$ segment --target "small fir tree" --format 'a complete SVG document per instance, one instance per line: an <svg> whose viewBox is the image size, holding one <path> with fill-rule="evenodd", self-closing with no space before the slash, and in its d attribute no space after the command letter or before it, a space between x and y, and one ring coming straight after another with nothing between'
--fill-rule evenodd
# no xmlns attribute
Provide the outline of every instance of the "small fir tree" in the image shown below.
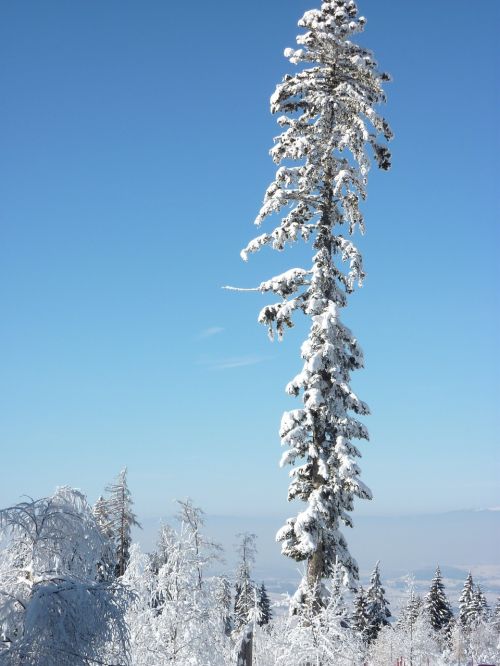
<svg viewBox="0 0 500 666"><path fill-rule="evenodd" d="M391 615L389 608L389 603L385 596L385 590L382 586L380 577L379 562L377 562L370 579L370 584L367 591L368 612L369 620L369 640L372 641L376 639L381 628L389 624L389 619Z"/></svg>
<svg viewBox="0 0 500 666"><path fill-rule="evenodd" d="M429 591L424 600L424 606L431 625L435 631L447 630L453 617L452 608L446 596L444 584L439 566L438 566Z"/></svg>
<svg viewBox="0 0 500 666"><path fill-rule="evenodd" d="M237 535L240 540L237 548L240 558L236 579L235 590L234 613L234 627L237 632L248 623L255 604L255 586L251 578L251 567L255 560L256 550L256 534L244 533Z"/></svg>
<svg viewBox="0 0 500 666"><path fill-rule="evenodd" d="M342 575L341 566L336 565L334 569L331 581L331 588L330 599L327 601L330 609L330 614L336 614L339 619L341 626L347 629L350 626L348 614L348 610L346 606L343 594Z"/></svg>
<svg viewBox="0 0 500 666"><path fill-rule="evenodd" d="M113 530L107 502L103 496L99 496L92 509L96 522L102 534L105 538L110 539L113 537Z"/></svg>
<svg viewBox="0 0 500 666"><path fill-rule="evenodd" d="M370 621L368 600L365 592L362 586L360 586L354 599L353 606L353 612L351 618L351 628L356 631L363 641L368 642L370 635Z"/></svg>
<svg viewBox="0 0 500 666"><path fill-rule="evenodd" d="M314 589L318 607L327 599L321 580L331 577L336 562L343 568L344 584L354 587L359 571L340 529L341 524L351 527L354 497L371 499L371 492L361 480L356 458L361 455L353 440L368 439L367 429L356 417L370 413L368 407L350 388L350 372L363 367L363 354L355 335L340 321L341 310L347 303L347 296L364 277L361 253L338 227L345 226L349 235L364 228L359 202L365 198L371 148L379 168L389 169L391 156L378 137L389 139L393 136L387 123L373 108L385 100L383 84L389 77L379 72L372 53L351 39L364 28L365 18L357 16L355 0L328 0L317 10L306 11L299 24L306 32L298 37L299 50L287 49L284 55L301 69L293 75L286 75L271 99L271 112L281 114L277 120L283 130L270 153L275 163L282 164L268 190L255 224L260 225L266 218L284 211L280 225L252 240L242 252L243 258L267 245L278 251L300 239L313 242L312 266L292 269L260 284L259 291L277 294L281 300L263 308L258 320L268 327L270 336L282 337L284 329L293 325L292 316L300 310L313 320L308 338L302 346L303 370L286 387L290 396L302 394L303 408L284 413L280 431L282 445L288 448L280 463L294 465L288 498L304 501L308 505L277 533L284 555L307 563L305 576L295 598L297 611Z"/></svg>
<svg viewBox="0 0 500 666"><path fill-rule="evenodd" d="M472 614L471 612L472 621L476 623L482 620L489 620L490 610L485 596L480 585L477 585L474 591L472 603Z"/></svg>
<svg viewBox="0 0 500 666"><path fill-rule="evenodd" d="M228 580L224 577L219 577L217 583L215 598L216 604L219 610L222 625L225 636L230 636L233 627L233 623L231 609L231 586Z"/></svg>
<svg viewBox="0 0 500 666"><path fill-rule="evenodd" d="M496 605L494 611L493 610L492 621L493 625L500 634L500 597L498 597Z"/></svg>
<svg viewBox="0 0 500 666"><path fill-rule="evenodd" d="M469 572L459 599L459 621L463 628L468 628L471 624L474 618L475 611L474 608L474 592L475 592L473 580L471 572Z"/></svg>
<svg viewBox="0 0 500 666"><path fill-rule="evenodd" d="M267 625L271 621L273 616L271 608L271 603L265 587L264 583L261 584L258 595L258 604L260 612L260 618L258 622L259 626Z"/></svg>
<svg viewBox="0 0 500 666"><path fill-rule="evenodd" d="M103 538L109 545L104 554L105 559L99 563L99 568L100 578L103 580L107 578L114 577L115 573L115 554L113 551L113 528L106 500L101 495L92 508L92 511L98 528L101 533Z"/></svg>

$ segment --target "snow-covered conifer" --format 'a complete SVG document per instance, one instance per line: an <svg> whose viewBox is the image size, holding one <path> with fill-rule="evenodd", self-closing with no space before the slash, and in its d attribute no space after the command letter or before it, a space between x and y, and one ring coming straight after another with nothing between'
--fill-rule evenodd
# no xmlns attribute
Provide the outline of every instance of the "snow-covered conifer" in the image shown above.
<svg viewBox="0 0 500 666"><path fill-rule="evenodd" d="M471 572L469 572L459 599L459 621L463 628L468 627L472 622L475 616L474 603L474 595L475 589Z"/></svg>
<svg viewBox="0 0 500 666"><path fill-rule="evenodd" d="M487 619L491 617L491 611L487 601L486 595L484 593L482 588L479 584L477 587L477 595L479 606L481 610L480 612L481 616Z"/></svg>
<svg viewBox="0 0 500 666"><path fill-rule="evenodd" d="M96 522L101 532L105 538L110 539L113 537L113 530L107 502L101 494L98 498L92 509Z"/></svg>
<svg viewBox="0 0 500 666"><path fill-rule="evenodd" d="M500 597L498 597L492 617L492 622L494 626L500 634Z"/></svg>
<svg viewBox="0 0 500 666"><path fill-rule="evenodd" d="M366 594L362 586L360 586L355 596L353 603L353 612L351 618L351 628L356 631L363 641L368 641L370 634L370 621L368 601Z"/></svg>
<svg viewBox="0 0 500 666"><path fill-rule="evenodd" d="M99 565L99 569L102 579L115 574L115 555L113 545L113 528L108 509L107 503L104 497L100 496L92 508L93 514L98 527L104 539L109 546L104 553L104 557L108 557L106 561L102 561Z"/></svg>
<svg viewBox="0 0 500 666"><path fill-rule="evenodd" d="M481 620L488 620L490 617L490 610L485 596L480 585L476 585L473 596L471 608L472 609L471 616L471 622L476 623Z"/></svg>
<svg viewBox="0 0 500 666"><path fill-rule="evenodd" d="M231 586L226 577L219 577L216 582L215 597L215 601L216 605L219 610L223 629L226 636L230 636L233 627L231 609Z"/></svg>
<svg viewBox="0 0 500 666"><path fill-rule="evenodd" d="M258 603L260 611L260 618L258 623L260 627L270 623L269 622L272 620L273 615L271 607L271 603L264 583L262 583L258 593Z"/></svg>
<svg viewBox="0 0 500 666"><path fill-rule="evenodd" d="M385 596L385 590L382 585L380 577L379 562L377 562L374 570L371 575L370 584L367 591L367 595L369 623L369 628L368 633L370 641L375 640L382 627L387 625L391 616L389 608L389 603Z"/></svg>
<svg viewBox="0 0 500 666"><path fill-rule="evenodd" d="M119 474L115 482L107 486L106 489L108 496L105 501L109 522L108 526L112 532L112 537L115 547L115 555L116 559L115 572L117 577L122 576L128 563L131 540L131 530L132 526L141 527L132 509L133 502L130 491L127 484L127 469L125 468Z"/></svg>
<svg viewBox="0 0 500 666"><path fill-rule="evenodd" d="M256 534L244 533L237 535L240 540L237 546L237 551L240 557L236 578L234 608L234 622L235 630L239 630L247 624L250 618L251 612L254 606L255 592L254 594L255 586L251 577L251 567L255 560L256 550Z"/></svg>
<svg viewBox="0 0 500 666"><path fill-rule="evenodd" d="M446 597L444 585L439 565L436 570L435 575L431 583L430 589L424 600L424 606L431 625L435 631L439 631L447 629L453 617L453 612L450 603Z"/></svg>
<svg viewBox="0 0 500 666"><path fill-rule="evenodd" d="M336 613L342 626L346 628L349 626L349 613L344 599L343 592L344 587L342 583L342 572L340 566L336 565L333 572L330 585L330 594L331 598L328 601L330 608L330 614Z"/></svg>
<svg viewBox="0 0 500 666"><path fill-rule="evenodd" d="M354 497L371 499L371 492L359 478L360 470L355 460L361 455L353 440L369 438L366 428L355 416L369 414L368 406L350 388L350 372L363 366L363 355L356 336L341 322L340 314L356 284L362 284L364 273L361 254L349 237L358 227L362 233L365 227L358 202L365 198L371 148L379 168L389 169L390 154L378 137L392 138L388 124L375 110L376 105L385 101L383 84L389 77L379 72L372 53L351 39L364 28L365 19L358 16L355 0L327 0L316 10L307 11L298 24L306 31L297 37L299 49L287 49L284 55L301 69L293 75L286 75L271 98L271 112L281 114L277 122L283 129L270 153L274 161L281 165L267 191L256 224L277 213L283 216L276 228L253 239L242 252L243 260L266 245L278 250L300 239L313 241L314 255L308 268L293 268L260 284L259 291L277 294L280 300L263 308L258 320L281 338L286 327L291 327L294 313L300 310L313 320L309 336L302 346L303 370L287 385L287 393L297 396L302 392L303 408L293 410L283 415L280 433L285 452L280 464L298 465L291 472L289 500L300 499L308 504L277 533L284 554L298 561L307 561L306 575L296 596L296 608L301 606L309 590L315 590L318 601L326 598L321 588L322 579L331 576L336 561L343 567L345 584L354 586L359 572L339 525L351 526ZM340 233L344 225L348 235Z"/></svg>

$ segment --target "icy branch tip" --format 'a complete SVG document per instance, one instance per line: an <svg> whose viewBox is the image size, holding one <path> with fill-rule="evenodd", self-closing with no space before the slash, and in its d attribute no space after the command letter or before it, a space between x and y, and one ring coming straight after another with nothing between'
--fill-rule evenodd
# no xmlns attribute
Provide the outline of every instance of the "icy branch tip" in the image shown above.
<svg viewBox="0 0 500 666"><path fill-rule="evenodd" d="M244 288L229 286L222 286L222 289L231 291L244 292L249 292L260 291L260 289L256 287L252 288Z"/></svg>

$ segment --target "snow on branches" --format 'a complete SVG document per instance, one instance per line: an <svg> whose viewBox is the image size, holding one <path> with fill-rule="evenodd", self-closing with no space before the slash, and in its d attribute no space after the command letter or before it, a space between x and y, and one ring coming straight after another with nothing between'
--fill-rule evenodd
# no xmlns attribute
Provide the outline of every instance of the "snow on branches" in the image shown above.
<svg viewBox="0 0 500 666"><path fill-rule="evenodd" d="M29 500L0 511L0 543L6 544L0 555L0 662L4 666L22 664L37 666L78 666L91 663L128 663L128 631L124 618L129 592L114 580L111 567L106 567L105 563L110 561L110 544L102 534L90 507L81 492L65 487L58 489L53 496L36 500Z"/></svg>
<svg viewBox="0 0 500 666"><path fill-rule="evenodd" d="M337 229L343 226L351 236L357 229L364 233L364 218L358 204L365 199L371 156L382 170L390 168L390 154L384 142L392 138L390 127L373 107L385 101L383 84L390 76L380 72L371 52L350 40L365 27L365 19L358 16L354 0L328 0L319 9L306 12L298 24L306 31L297 37L298 49L286 49L285 56L300 69L294 75L286 75L271 98L271 112L277 114L282 133L276 139L270 155L279 166L254 223L258 226L281 217L273 229L253 239L240 254L244 260L267 245L278 251L297 240L312 241L314 252L311 266L294 268L261 283L257 290L277 294L282 299L261 309L258 320L268 327L270 336L282 337L285 329L293 326L293 315L299 310L313 320L309 335L302 347L303 370L287 385L287 392L297 397L301 392L304 407L284 414L280 432L282 443L287 449L281 464L299 465L292 470L289 498L307 501L307 508L277 533L284 554L298 560L307 560L307 584L300 588L321 590L320 579L331 576L335 562L343 568L345 585L353 586L359 573L339 528L341 523L350 526L354 497L371 498L370 490L359 479L360 470L354 460L361 455L352 440L369 438L365 426L353 416L369 414L368 406L349 387L351 371L363 367L363 354L356 338L340 320L340 310L347 305L347 295L365 279L362 257L355 244Z"/></svg>

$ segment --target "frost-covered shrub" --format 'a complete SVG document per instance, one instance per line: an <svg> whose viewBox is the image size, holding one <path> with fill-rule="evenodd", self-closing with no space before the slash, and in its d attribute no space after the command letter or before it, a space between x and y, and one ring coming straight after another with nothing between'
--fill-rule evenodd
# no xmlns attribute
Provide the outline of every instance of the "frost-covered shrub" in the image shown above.
<svg viewBox="0 0 500 666"><path fill-rule="evenodd" d="M204 578L203 573L205 567L212 558L218 555L218 547L204 538L201 532L202 522L200 513L189 511L195 507L188 505L189 515L185 514L186 507L184 503L181 517L182 523L178 532L167 525L161 528L157 547L153 555L144 555L136 544L131 549L128 567L122 579L124 584L133 592L134 598L127 611L126 617L130 632L131 659L134 666L154 666L165 663L175 663L185 666L220 666L231 663L233 644L228 635L228 615L226 586L220 578Z"/></svg>
<svg viewBox="0 0 500 666"><path fill-rule="evenodd" d="M21 503L0 512L1 543L3 547L0 553L0 626L3 640L0 649L0 664L7 666L22 664L41 666L76 666L110 659L127 664L128 635L124 615L128 594L122 586L112 581L111 572L105 570L103 563L109 560L109 544L99 529L91 509L82 493L69 488L61 488L51 497Z"/></svg>
<svg viewBox="0 0 500 666"><path fill-rule="evenodd" d="M362 663L366 650L365 641L349 626L347 610L338 588L334 585L328 590L329 595L325 605L318 610L314 602L314 594L310 594L300 616L291 616L279 617L264 628L257 629L255 639L255 652L256 664L264 666L308 666L319 663L323 666L349 666Z"/></svg>

